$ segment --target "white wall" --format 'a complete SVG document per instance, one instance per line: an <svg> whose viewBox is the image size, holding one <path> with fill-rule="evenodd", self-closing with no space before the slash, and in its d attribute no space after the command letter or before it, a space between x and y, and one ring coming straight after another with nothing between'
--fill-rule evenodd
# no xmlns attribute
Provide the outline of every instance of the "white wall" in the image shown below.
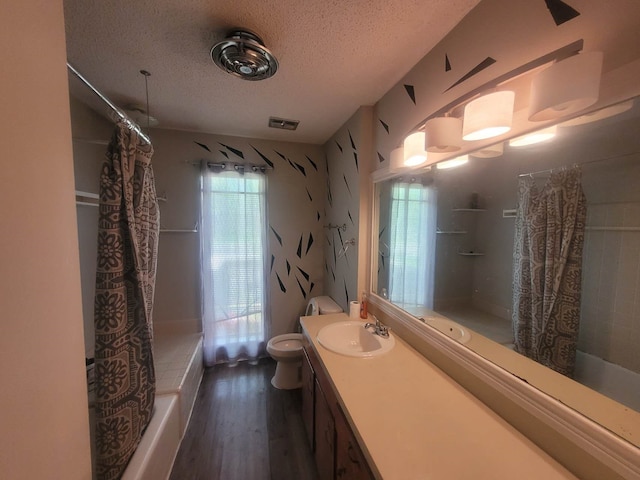
<svg viewBox="0 0 640 480"><path fill-rule="evenodd" d="M258 152L267 157L274 167L268 174L267 202L269 221L268 243L269 247L268 262L274 261L269 271L270 319L270 336L295 332L299 316L303 314L309 297L323 294L322 254L326 165L321 146L158 129L151 132L154 149L153 163L158 195L167 197L167 201L160 203L161 227L171 229L191 229L198 220L200 195L199 184L199 167L188 163L205 159L209 161L262 164L266 163ZM199 235L189 233L161 233L160 239L154 310L154 328L158 331L164 328L185 331L200 331ZM225 145L243 153L243 159ZM195 142L208 145L210 153Z"/></svg>
<svg viewBox="0 0 640 480"><path fill-rule="evenodd" d="M3 478L29 480L39 478L89 479L91 475L83 335L74 196L74 188L62 1L42 0L26 0L18 2L2 2L0 21L0 59L3 65L0 75L0 112L1 163L0 214L2 225L0 237L1 292L0 377L0 471Z"/></svg>
<svg viewBox="0 0 640 480"><path fill-rule="evenodd" d="M373 111L371 107L362 107L325 143L324 148L327 159L327 197L325 202L326 220L325 224L346 225L346 231L325 228L323 236L325 269L324 273L325 293L333 298L344 310L348 312L348 302L360 299L362 292L370 290L367 281L369 259L369 177L374 160L372 156L373 136ZM345 242L355 239L355 246L351 246L341 255Z"/></svg>

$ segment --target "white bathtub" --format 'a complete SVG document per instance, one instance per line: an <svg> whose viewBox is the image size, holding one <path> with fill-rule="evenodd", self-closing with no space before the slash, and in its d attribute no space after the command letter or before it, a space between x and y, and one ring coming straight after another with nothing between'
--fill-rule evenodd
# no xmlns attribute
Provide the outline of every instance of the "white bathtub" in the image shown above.
<svg viewBox="0 0 640 480"><path fill-rule="evenodd" d="M203 373L202 338L198 333L189 335L172 335L154 339L154 362L156 373L156 397L154 411L151 421L144 434L122 477L122 480L163 480L169 477L173 463L189 420Z"/></svg>
<svg viewBox="0 0 640 480"><path fill-rule="evenodd" d="M640 411L640 374L611 363L592 355L579 351L578 350L576 360L576 367L574 377L575 380L637 411Z"/></svg>

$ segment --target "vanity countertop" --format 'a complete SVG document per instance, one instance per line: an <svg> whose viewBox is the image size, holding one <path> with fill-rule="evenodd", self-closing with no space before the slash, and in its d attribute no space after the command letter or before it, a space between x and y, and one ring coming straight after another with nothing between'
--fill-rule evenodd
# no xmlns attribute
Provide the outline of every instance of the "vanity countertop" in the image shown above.
<svg viewBox="0 0 640 480"><path fill-rule="evenodd" d="M320 329L329 324L350 319L345 313L302 318L301 323L329 377L352 428L375 474L385 480L465 479L482 480L515 479L576 479L572 474L396 335L396 345L390 352L377 357L361 359L340 355L326 349L317 342L317 335Z"/></svg>

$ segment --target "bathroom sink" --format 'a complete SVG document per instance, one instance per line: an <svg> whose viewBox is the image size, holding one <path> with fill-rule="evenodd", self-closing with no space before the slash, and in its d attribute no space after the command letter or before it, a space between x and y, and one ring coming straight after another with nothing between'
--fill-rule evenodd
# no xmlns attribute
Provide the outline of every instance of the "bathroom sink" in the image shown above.
<svg viewBox="0 0 640 480"><path fill-rule="evenodd" d="M391 350L395 344L395 340L391 333L388 338L381 337L364 328L365 323L357 321L344 321L325 326L319 332L317 336L318 342L324 347L336 353L348 356L366 358L381 355Z"/></svg>
<svg viewBox="0 0 640 480"><path fill-rule="evenodd" d="M421 319L424 323L431 326L451 338L463 344L467 343L471 338L471 334L466 328L455 322L446 318L440 317L427 317L422 319Z"/></svg>

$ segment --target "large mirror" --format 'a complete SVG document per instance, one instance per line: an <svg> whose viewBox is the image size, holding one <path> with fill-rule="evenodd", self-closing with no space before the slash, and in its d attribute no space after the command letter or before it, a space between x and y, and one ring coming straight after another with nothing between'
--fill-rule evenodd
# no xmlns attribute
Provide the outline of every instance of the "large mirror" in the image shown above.
<svg viewBox="0 0 640 480"><path fill-rule="evenodd" d="M566 255L562 268L582 273L557 292L559 304L568 296L577 299L577 307L566 312L575 319L568 324L578 332L574 366L565 375L640 413L640 184L640 99L634 99L559 124L552 139L522 147L508 141L468 156L468 162L453 168L431 167L399 174L375 184L377 232L372 290L383 298L437 328L484 355L489 341L493 348L516 350L516 336L524 329L517 314L514 331L513 310L522 311L520 291L532 288L531 283L540 283L535 271L523 276L522 258L532 246L536 230L553 228L546 216L542 225L532 209L516 213L526 197L561 188L573 188L580 177L584 203L562 204L555 214L574 216L573 224L580 223L581 208L586 208L582 247L577 249L566 239L575 232L561 232L555 239L559 257ZM557 358L566 357L567 344L561 331L558 338L547 337L547 348L554 371Z"/></svg>

